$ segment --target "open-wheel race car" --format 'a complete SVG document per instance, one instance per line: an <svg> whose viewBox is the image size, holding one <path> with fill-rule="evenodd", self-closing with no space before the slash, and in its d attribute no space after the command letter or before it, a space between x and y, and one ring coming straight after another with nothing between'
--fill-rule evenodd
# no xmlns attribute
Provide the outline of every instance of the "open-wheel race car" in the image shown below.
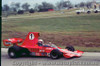
<svg viewBox="0 0 100 66"><path fill-rule="evenodd" d="M56 46L57 45L55 45L51 43L50 43L47 45L43 43L43 40L37 38L39 38L39 33L37 32L29 32L28 35L27 35L25 40L23 42L23 39L19 38L15 38L7 39L3 40L3 44L6 46L14 45L12 46L8 49L8 56L11 58L15 58L19 57L23 54L35 56L45 56L49 57L53 59L57 59L63 56L66 58L79 57L81 57L83 53L82 51L78 51L80 50L75 51L74 47L70 46L69 46L64 49L61 48ZM22 43L20 46L19 43Z"/></svg>

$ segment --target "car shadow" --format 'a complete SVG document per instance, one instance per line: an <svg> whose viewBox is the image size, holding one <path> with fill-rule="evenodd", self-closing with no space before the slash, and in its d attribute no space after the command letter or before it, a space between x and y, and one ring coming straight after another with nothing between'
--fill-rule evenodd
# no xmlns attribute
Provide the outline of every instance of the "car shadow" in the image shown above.
<svg viewBox="0 0 100 66"><path fill-rule="evenodd" d="M16 58L11 58L7 55L3 55L1 56L3 60L3 58L6 59L26 59L24 58L29 59L38 59L36 60L40 59L51 60L69 60L76 59L76 57L68 58L63 57L63 56L57 59L51 59L50 57L44 56L35 56L27 55L29 56L25 55L21 55L20 57Z"/></svg>
<svg viewBox="0 0 100 66"><path fill-rule="evenodd" d="M18 58L32 58L43 59L41 58L48 59L46 58L53 60L63 59L67 60L71 60L76 58L78 57L66 58L63 56L57 59L53 59L49 57L45 56L34 56L28 55L30 56L24 55L23 55L20 57Z"/></svg>

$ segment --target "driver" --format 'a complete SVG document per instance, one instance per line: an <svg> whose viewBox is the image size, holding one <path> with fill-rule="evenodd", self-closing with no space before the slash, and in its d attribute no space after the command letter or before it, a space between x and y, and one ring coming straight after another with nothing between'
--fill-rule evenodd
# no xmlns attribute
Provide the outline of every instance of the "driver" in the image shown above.
<svg viewBox="0 0 100 66"><path fill-rule="evenodd" d="M44 44L44 41L41 39L39 39L38 42L38 46L50 47L53 47L55 45L50 42L48 43L50 44Z"/></svg>
<svg viewBox="0 0 100 66"><path fill-rule="evenodd" d="M43 43L45 42L41 39L39 39L38 42L38 46L40 46L49 47L49 46Z"/></svg>
<svg viewBox="0 0 100 66"><path fill-rule="evenodd" d="M44 42L42 39L39 39L38 42L38 46L43 46Z"/></svg>

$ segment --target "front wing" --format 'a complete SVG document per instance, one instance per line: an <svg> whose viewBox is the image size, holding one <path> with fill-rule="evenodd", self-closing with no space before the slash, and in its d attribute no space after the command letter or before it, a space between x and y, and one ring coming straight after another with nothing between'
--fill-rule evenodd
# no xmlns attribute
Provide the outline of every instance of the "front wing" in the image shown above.
<svg viewBox="0 0 100 66"><path fill-rule="evenodd" d="M84 52L83 51L79 51L79 50L73 52L66 49L60 49L61 52L63 52L63 56L66 58L79 57L81 57Z"/></svg>

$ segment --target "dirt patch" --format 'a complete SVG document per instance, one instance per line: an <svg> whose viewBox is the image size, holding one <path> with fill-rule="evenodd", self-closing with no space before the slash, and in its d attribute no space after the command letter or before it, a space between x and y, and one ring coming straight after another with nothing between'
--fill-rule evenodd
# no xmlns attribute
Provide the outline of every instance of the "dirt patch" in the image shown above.
<svg viewBox="0 0 100 66"><path fill-rule="evenodd" d="M78 46L91 47L100 47L100 38L98 37L92 37L94 36L90 37L85 37L81 35L80 37L80 35L78 36L67 35L63 35L58 33L57 34L49 33L42 33L40 37L41 38L43 39L45 43L47 43L51 42L57 45L63 45L68 46L69 45ZM9 34L9 38L13 38L13 37L17 38L21 38L25 39L27 34L28 33L18 32L10 32Z"/></svg>
<svg viewBox="0 0 100 66"><path fill-rule="evenodd" d="M52 42L55 44L59 45L63 45L68 46L68 45L79 46L92 47L100 47L100 38L95 37L91 37L77 36L66 35L56 34L42 34L41 37L42 38L44 39L45 43Z"/></svg>

